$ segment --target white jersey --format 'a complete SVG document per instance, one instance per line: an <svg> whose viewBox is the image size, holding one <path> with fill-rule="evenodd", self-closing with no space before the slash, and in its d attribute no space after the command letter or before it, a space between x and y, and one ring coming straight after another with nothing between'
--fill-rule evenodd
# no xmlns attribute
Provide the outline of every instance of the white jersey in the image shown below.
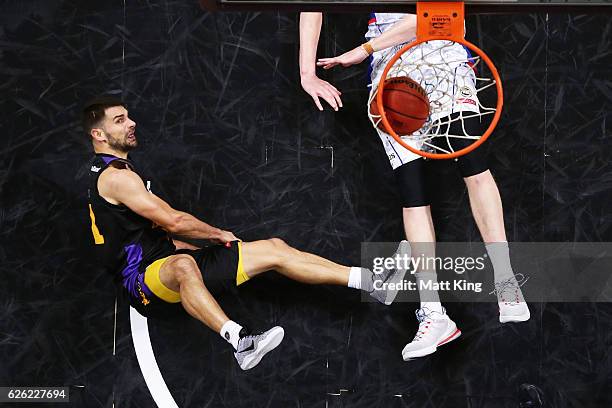
<svg viewBox="0 0 612 408"><path fill-rule="evenodd" d="M407 15L406 13L371 13L370 24L374 22L378 24L392 24L401 19Z"/></svg>
<svg viewBox="0 0 612 408"><path fill-rule="evenodd" d="M366 34L366 39L370 40L378 36L388 29L396 22L404 18L409 14L403 13L371 13L371 17L368 23L368 31ZM409 39L406 41L411 41L415 39L413 38Z"/></svg>
<svg viewBox="0 0 612 408"><path fill-rule="evenodd" d="M370 19L368 23L368 31L366 34L366 38L369 40L378 36L392 26L393 24L402 19L409 14L405 13L371 13ZM416 38L412 37L414 38L407 39L406 42L412 41Z"/></svg>
<svg viewBox="0 0 612 408"><path fill-rule="evenodd" d="M475 74L469 62L470 54L468 50L460 44L447 41L433 40L415 47L414 52L405 52L393 67L406 67L392 72L398 72L395 76L408 75L422 86L428 95L430 102L430 120L435 121L456 112L462 111L479 112ZM392 47L374 52L371 58L371 98L375 92L385 67L390 59L407 43L414 41L414 38L406 38L406 42ZM403 164L420 157L406 149L386 133L376 128L387 152L391 164L394 169ZM372 13L368 26L366 37L368 41L379 36L409 14L401 13ZM419 145L404 139L416 148L421 149Z"/></svg>
<svg viewBox="0 0 612 408"><path fill-rule="evenodd" d="M372 13L368 25L368 30L365 36L368 41L379 36L390 28L397 22L410 14L400 13ZM460 44L454 43L448 43L453 45L448 47L444 47L442 52L433 52L427 58L427 63L433 65L440 65L451 60L453 62L448 65L456 65L461 62L466 62L470 55L469 51ZM374 84L379 78L386 64L391 58L395 54L406 44L415 40L415 35L402 43L389 48L377 51L372 56L371 67L372 74L371 79ZM433 50L440 49L441 44L447 42L439 41L430 41L418 46L426 54ZM410 56L406 53L402 58L402 64L409 64L414 57ZM411 54L416 56L416 53Z"/></svg>

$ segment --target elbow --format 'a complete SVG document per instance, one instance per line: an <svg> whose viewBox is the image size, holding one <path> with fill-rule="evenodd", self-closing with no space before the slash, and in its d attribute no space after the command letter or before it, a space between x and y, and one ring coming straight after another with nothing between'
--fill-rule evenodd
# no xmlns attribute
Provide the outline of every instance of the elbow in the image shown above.
<svg viewBox="0 0 612 408"><path fill-rule="evenodd" d="M183 218L181 214L173 214L170 219L168 223L165 225L164 229L170 233L173 234L179 234L182 230Z"/></svg>

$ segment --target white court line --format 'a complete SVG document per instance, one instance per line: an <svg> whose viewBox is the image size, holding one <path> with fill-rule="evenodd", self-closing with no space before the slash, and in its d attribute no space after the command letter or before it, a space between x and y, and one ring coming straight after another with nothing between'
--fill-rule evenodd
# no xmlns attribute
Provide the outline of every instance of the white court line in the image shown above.
<svg viewBox="0 0 612 408"><path fill-rule="evenodd" d="M157 363L155 357L150 339L147 319L130 306L130 323L133 342L138 362L142 373L150 393L158 407L163 408L179 408L172 396L164 380Z"/></svg>

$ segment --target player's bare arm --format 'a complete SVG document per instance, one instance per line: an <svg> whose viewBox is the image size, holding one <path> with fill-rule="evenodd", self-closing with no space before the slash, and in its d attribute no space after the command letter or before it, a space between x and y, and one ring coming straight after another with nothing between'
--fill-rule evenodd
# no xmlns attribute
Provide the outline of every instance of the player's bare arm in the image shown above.
<svg viewBox="0 0 612 408"><path fill-rule="evenodd" d="M325 69L329 69L339 65L346 67L361 63L370 56L373 52L392 47L399 44L405 43L416 36L416 16L412 14L408 14L379 36L371 40L367 43L359 46L337 57L326 58L322 58L317 61L317 66L321 66Z"/></svg>
<svg viewBox="0 0 612 408"><path fill-rule="evenodd" d="M129 118L125 103L113 96L98 96L86 104L83 110L83 127L91 138L95 154L91 161L88 195L89 214L93 241L99 261L116 275L129 296L130 302L140 313L148 317L163 313L167 305L180 302L187 313L217 333L233 347L235 359L244 371L255 367L264 356L279 345L284 335L283 329L277 326L261 333L252 333L226 315L206 286L209 278L238 287L260 274L273 270L293 280L309 284L327 284L344 286L364 292L383 304L392 304L399 291L396 287L406 274L407 268L395 268L374 272L366 268L345 266L315 255L295 249L278 237L250 242L238 241L232 233L212 226L186 213L175 209L162 199L150 192L150 182L144 183L128 153L138 145L135 131L136 123ZM183 237L197 239L209 239L226 245L214 245L198 248L180 240ZM405 253L408 242L401 242L396 255ZM169 240L168 234L180 238Z"/></svg>
<svg viewBox="0 0 612 408"><path fill-rule="evenodd" d="M301 84L304 90L312 97L314 102L318 109L322 111L323 107L319 99L322 98L336 111L343 106L340 95L342 93L330 83L317 77L316 72L316 56L322 21L322 13L304 12L300 14L300 23L299 27L300 35L300 46L299 57Z"/></svg>
<svg viewBox="0 0 612 408"><path fill-rule="evenodd" d="M123 204L139 215L150 220L172 234L195 239L206 239L223 243L238 240L232 233L212 226L187 213L174 209L163 200L147 190L141 178L134 172L128 169L110 168L100 176L98 183L100 195L113 204Z"/></svg>
<svg viewBox="0 0 612 408"><path fill-rule="evenodd" d="M209 225L190 214L183 211L176 210L163 200L154 194L150 193L160 206L173 213L179 217L179 222L187 222L195 225L195 229L190 229L188 224L184 226L188 232L191 230L198 236L188 235L182 232L172 232L175 234L185 238L206 239L212 240L213 242L224 243L238 240L233 233L216 228ZM177 241L187 249L193 249L198 247L196 247L185 242ZM212 236L208 238L204 236L199 235L198 231L202 231L203 235L210 229L212 232Z"/></svg>

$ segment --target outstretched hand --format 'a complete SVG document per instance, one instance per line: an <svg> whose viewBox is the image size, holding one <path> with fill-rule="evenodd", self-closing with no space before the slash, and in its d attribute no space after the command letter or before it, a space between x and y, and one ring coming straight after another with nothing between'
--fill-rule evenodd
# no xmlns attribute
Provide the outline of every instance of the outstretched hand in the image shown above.
<svg viewBox="0 0 612 408"><path fill-rule="evenodd" d="M339 65L346 67L353 65L358 64L362 62L369 57L368 53L360 45L352 50L349 51L341 55L336 57L326 58L322 58L317 61L317 66L321 66L325 69L329 69Z"/></svg>
<svg viewBox="0 0 612 408"><path fill-rule="evenodd" d="M321 79L314 75L307 75L301 77L301 84L303 88L312 98L315 104L320 111L323 111L323 107L319 99L322 98L336 111L343 106L340 96L341 92L328 82Z"/></svg>

